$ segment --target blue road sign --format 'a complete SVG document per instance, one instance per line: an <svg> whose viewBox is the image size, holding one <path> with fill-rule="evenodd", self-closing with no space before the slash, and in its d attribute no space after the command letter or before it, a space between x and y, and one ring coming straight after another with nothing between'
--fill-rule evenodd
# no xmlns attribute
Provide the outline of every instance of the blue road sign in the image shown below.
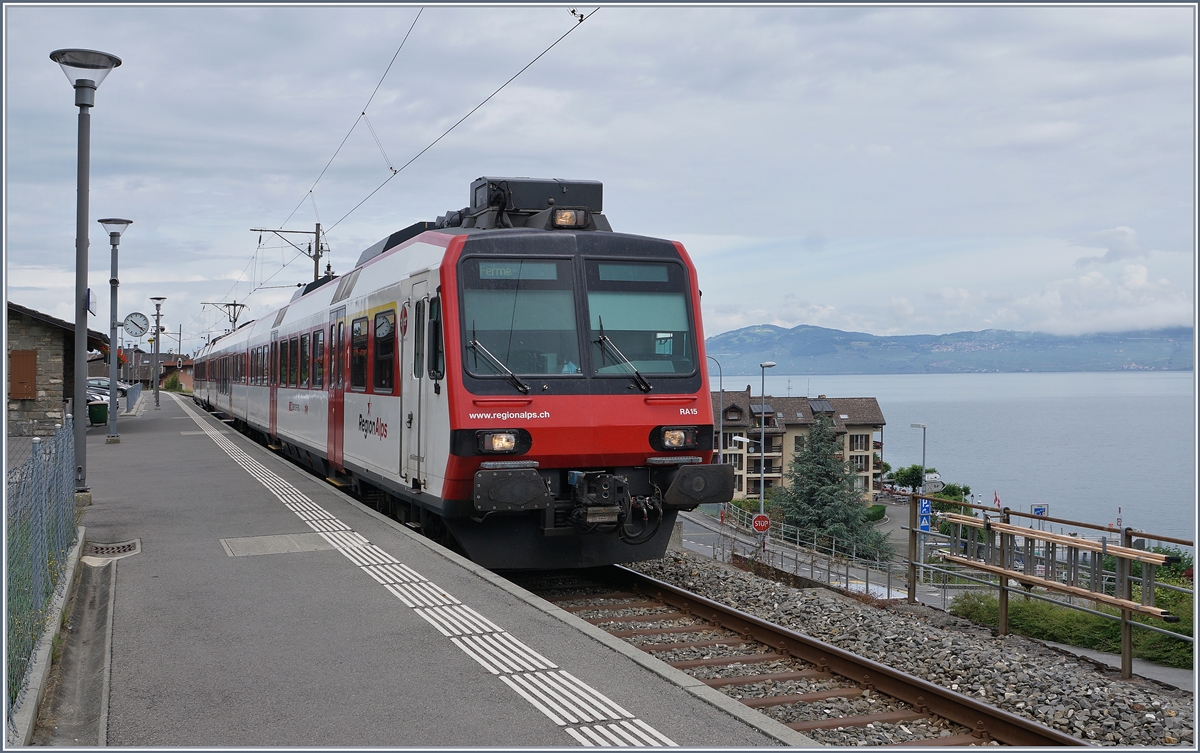
<svg viewBox="0 0 1200 753"><path fill-rule="evenodd" d="M919 512L920 530L926 532L930 532L931 514L931 501L927 499L919 499Z"/></svg>
<svg viewBox="0 0 1200 753"><path fill-rule="evenodd" d="M1042 504L1044 505L1032 505L1031 510L1032 514L1036 516L1048 516L1048 505Z"/></svg>

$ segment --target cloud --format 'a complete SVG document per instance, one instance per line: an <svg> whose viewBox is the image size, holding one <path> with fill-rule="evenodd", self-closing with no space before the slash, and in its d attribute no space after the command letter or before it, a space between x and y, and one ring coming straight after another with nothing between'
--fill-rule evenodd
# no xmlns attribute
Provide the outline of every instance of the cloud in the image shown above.
<svg viewBox="0 0 1200 753"><path fill-rule="evenodd" d="M1036 322L1036 330L1053 334L1069 335L1109 331L1122 331L1190 325L1192 319L1192 291L1175 289L1168 279L1149 280L1147 267L1138 263L1124 266L1116 280L1097 270L1092 270L1078 277L1062 279L1045 285L1040 291L1015 299L1006 311L1027 322Z"/></svg>
<svg viewBox="0 0 1200 753"><path fill-rule="evenodd" d="M1121 260L1145 256L1148 252L1141 249L1134 229L1126 225L1087 234L1087 240L1096 245L1092 247L1105 247L1108 251L1102 256L1090 256L1080 257L1075 263L1077 267L1086 267L1093 264L1108 263Z"/></svg>

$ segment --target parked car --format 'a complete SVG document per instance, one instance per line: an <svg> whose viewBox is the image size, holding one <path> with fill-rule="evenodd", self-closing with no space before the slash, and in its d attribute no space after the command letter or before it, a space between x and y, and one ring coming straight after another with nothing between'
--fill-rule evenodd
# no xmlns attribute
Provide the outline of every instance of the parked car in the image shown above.
<svg viewBox="0 0 1200 753"><path fill-rule="evenodd" d="M100 389L89 385L87 389L87 400L88 404L97 403L108 403L109 399L109 393L107 387ZM119 397L116 405L118 412L121 408L121 401Z"/></svg>
<svg viewBox="0 0 1200 753"><path fill-rule="evenodd" d="M90 377L88 380L88 388L99 388L106 392L109 390L109 377ZM117 391L118 395L124 397L127 393L127 391L131 385L122 382L117 380Z"/></svg>

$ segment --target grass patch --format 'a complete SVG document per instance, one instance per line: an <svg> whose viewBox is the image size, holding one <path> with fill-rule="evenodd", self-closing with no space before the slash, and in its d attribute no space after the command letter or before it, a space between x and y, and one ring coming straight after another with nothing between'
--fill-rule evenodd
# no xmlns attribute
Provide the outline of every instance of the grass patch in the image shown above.
<svg viewBox="0 0 1200 753"><path fill-rule="evenodd" d="M1028 637L1117 654L1121 653L1121 631L1119 622L1038 599L1024 598L1018 593L1011 593L1009 600L1009 632ZM1190 643L1157 633L1133 628L1133 657L1170 667L1189 668L1193 667L1193 649ZM999 601L995 593L971 591L956 596L950 606L950 613L984 625L999 627ZM1160 590L1154 603L1180 617L1179 623L1166 623L1151 617L1135 616L1133 620L1189 636L1193 635L1192 595ZM1120 612L1104 605L1087 604L1091 608L1119 617ZM1135 588L1134 600L1141 600Z"/></svg>

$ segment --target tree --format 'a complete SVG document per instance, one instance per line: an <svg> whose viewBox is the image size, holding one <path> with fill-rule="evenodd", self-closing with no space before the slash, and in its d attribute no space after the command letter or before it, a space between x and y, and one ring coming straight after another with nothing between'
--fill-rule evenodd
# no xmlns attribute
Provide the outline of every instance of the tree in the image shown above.
<svg viewBox="0 0 1200 753"><path fill-rule="evenodd" d="M787 473L788 485L777 493L787 523L837 541L839 549L856 543L859 556L874 559L890 559L894 551L886 536L866 520L867 506L863 504L861 491L855 488L856 472L850 464L837 458L842 449L834 434L832 422L826 416L819 416L811 429L803 450L796 455Z"/></svg>
<svg viewBox="0 0 1200 753"><path fill-rule="evenodd" d="M919 464L914 464L910 466L896 470L892 475L894 482L897 486L906 487L914 490L922 485L922 466ZM928 467L923 470L926 476L937 472L936 468Z"/></svg>

